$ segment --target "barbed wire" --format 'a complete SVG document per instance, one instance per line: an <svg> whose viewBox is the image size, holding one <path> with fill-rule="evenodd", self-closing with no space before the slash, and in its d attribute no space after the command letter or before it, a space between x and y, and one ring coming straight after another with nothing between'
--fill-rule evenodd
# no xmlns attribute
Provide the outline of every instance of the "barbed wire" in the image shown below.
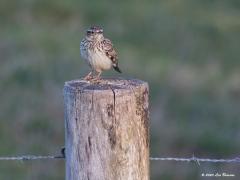
<svg viewBox="0 0 240 180"><path fill-rule="evenodd" d="M2 161L6 160L4 161L11 161L18 160L22 161L31 160L35 160L50 159L64 159L65 157L65 147L63 147L60 149L60 153L62 154L58 155L45 155L47 156L39 155L30 155L14 156L5 156L7 157L2 156L2 158L0 155L0 162L2 159Z"/></svg>
<svg viewBox="0 0 240 180"><path fill-rule="evenodd" d="M62 156L56 156L50 155L46 156L38 155L40 156L32 155L24 155L22 156L16 156L0 157L1 162L2 161L10 161L19 160L23 161L30 160L35 160L50 159L64 159L65 157L61 155Z"/></svg>
<svg viewBox="0 0 240 180"><path fill-rule="evenodd" d="M216 159L204 158L200 158L193 156L190 158L185 158L167 157L150 157L150 160L155 161L171 161L190 162L196 162L199 166L200 164L200 162L221 163L240 163L240 158L238 157L233 158L229 159ZM59 159L65 159L65 155L63 154L59 155L49 155L45 156L39 155L31 155L13 156L0 156L0 161L16 161L20 160L21 161L34 160Z"/></svg>
<svg viewBox="0 0 240 180"><path fill-rule="evenodd" d="M240 158L238 157L233 158L229 159L216 159L204 158L200 158L193 156L190 158L181 158L167 157L163 158L165 157L160 158L162 157L150 157L150 160L155 161L172 161L189 162L196 162L199 166L200 164L200 162L204 162L219 163L240 163Z"/></svg>

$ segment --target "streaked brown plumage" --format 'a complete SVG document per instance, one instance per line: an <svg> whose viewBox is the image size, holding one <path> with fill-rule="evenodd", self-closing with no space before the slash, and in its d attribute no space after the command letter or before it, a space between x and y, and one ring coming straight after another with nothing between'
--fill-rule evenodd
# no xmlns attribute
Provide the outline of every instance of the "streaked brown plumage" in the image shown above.
<svg viewBox="0 0 240 180"><path fill-rule="evenodd" d="M103 36L103 29L99 27L95 26L92 27L90 27L87 31L86 37L81 41L80 48L80 53L82 58L88 63L92 70L85 78L85 79L89 79L93 78L92 75L93 72L97 72L97 74L96 78L100 78L101 73L103 70L107 70L111 68L112 67L121 74L121 71L118 66L118 59L117 54L115 50L111 41Z"/></svg>

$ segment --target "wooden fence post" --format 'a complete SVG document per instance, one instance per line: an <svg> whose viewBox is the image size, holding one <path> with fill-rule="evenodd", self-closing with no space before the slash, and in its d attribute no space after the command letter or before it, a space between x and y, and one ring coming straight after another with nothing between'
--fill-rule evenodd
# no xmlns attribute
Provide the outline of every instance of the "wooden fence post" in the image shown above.
<svg viewBox="0 0 240 180"><path fill-rule="evenodd" d="M140 80L106 79L97 84L93 84L83 80L74 80L65 83L64 90L65 116L65 132L66 176L66 180L149 180L149 133L148 84Z"/></svg>

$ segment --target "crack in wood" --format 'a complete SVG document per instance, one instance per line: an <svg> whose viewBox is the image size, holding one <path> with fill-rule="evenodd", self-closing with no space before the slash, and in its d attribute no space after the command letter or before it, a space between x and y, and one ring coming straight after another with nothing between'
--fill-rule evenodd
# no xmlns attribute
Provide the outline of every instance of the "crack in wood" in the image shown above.
<svg viewBox="0 0 240 180"><path fill-rule="evenodd" d="M114 90L111 86L111 85L109 86L113 94L113 122L110 128L109 130L108 128L108 135L110 143L112 149L115 148L116 144L116 137L117 139L116 134L116 110L115 112L116 104L116 95Z"/></svg>
<svg viewBox="0 0 240 180"><path fill-rule="evenodd" d="M93 87L93 90L91 96L92 94L91 101L91 108L90 113L91 111L91 117L93 117L92 114L94 107L94 93L95 87ZM90 123L91 118L88 119L90 120L86 123L89 125Z"/></svg>
<svg viewBox="0 0 240 180"><path fill-rule="evenodd" d="M129 80L105 80L111 84L104 83L95 85L87 83L81 80L77 80L66 83L64 91L65 101L65 115L66 129L65 133L66 143L66 176L72 180L78 179L82 177L87 180L98 179L117 179L121 180L130 179L140 179L145 180L149 179L149 158L148 125L149 121L148 102L148 90L147 83L141 81Z"/></svg>
<svg viewBox="0 0 240 180"><path fill-rule="evenodd" d="M114 117L116 120L115 111L116 99L116 95L114 90L110 85L110 88L113 93L113 99L114 103L113 104L114 113Z"/></svg>

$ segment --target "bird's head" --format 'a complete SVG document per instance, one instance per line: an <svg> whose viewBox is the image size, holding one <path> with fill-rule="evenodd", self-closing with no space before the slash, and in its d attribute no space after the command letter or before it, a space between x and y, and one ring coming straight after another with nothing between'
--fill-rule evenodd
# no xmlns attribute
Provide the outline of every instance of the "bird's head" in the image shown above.
<svg viewBox="0 0 240 180"><path fill-rule="evenodd" d="M88 38L93 40L94 39L99 39L103 38L103 29L101 27L97 26L94 26L90 27L87 31L87 36Z"/></svg>

